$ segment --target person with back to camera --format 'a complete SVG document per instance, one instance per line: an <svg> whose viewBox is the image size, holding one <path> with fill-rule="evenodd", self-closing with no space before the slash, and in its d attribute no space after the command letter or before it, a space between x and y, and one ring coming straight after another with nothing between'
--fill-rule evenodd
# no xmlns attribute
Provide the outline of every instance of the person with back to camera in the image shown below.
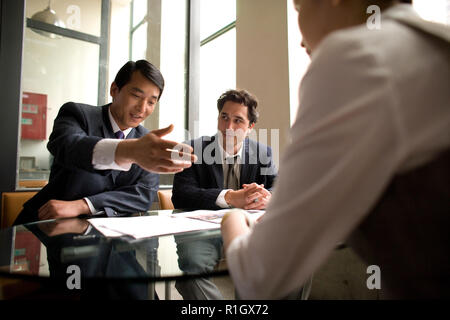
<svg viewBox="0 0 450 320"><path fill-rule="evenodd" d="M240 212L229 213L222 219L222 233L229 271L242 298L260 299L281 297L300 285L322 264L338 243L345 241L370 265L377 265L381 273L381 296L388 298L448 298L450 285L450 260L449 211L450 115L448 85L449 75L450 30L448 26L422 20L409 5L392 0L294 0L304 45L311 56L312 61L301 83L299 111L291 130L292 142L281 160L279 177L266 213L254 227L249 228L246 216ZM368 6L376 4L381 10L381 28L371 30L366 23Z"/></svg>

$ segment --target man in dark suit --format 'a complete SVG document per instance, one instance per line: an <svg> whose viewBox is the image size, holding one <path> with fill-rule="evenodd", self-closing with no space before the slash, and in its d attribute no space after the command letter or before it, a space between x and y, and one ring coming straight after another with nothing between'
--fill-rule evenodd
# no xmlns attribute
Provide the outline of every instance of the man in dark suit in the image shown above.
<svg viewBox="0 0 450 320"><path fill-rule="evenodd" d="M103 211L109 216L148 210L157 192L160 177L155 173L178 172L191 165L187 162L173 161L169 150L175 147L178 143L160 139L172 130L173 126L150 132L140 125L153 111L162 93L164 86L163 76L157 68L147 61L140 60L136 62L130 61L121 68L110 88L110 93L113 99L112 103L101 107L97 107L70 102L63 105L54 123L54 127L48 143L48 148L54 159L48 184L35 196L24 204L24 208L14 223L19 224L33 221L56 218L74 217L83 214L96 214ZM195 160L194 156L187 154L188 159ZM184 149L189 153L190 149L187 145Z"/></svg>
<svg viewBox="0 0 450 320"><path fill-rule="evenodd" d="M208 209L212 210L224 208L265 209L271 197L271 192L277 172L273 162L271 148L248 138L258 118L257 101L255 97L245 90L228 90L218 100L217 105L219 113L218 120L218 134L212 137L203 137L190 141L198 160L188 169L176 174L174 179L172 201L175 208L186 209ZM207 272L212 270L221 257L222 241L194 241L186 242L180 237L176 237L179 257L179 267L187 273L194 272ZM221 299L222 295L215 285L209 280L205 278L177 282L176 287L185 299Z"/></svg>
<svg viewBox="0 0 450 320"><path fill-rule="evenodd" d="M217 106L219 111L218 124L218 134L212 137L203 137L189 142L197 156L198 160L188 169L175 175L173 186L172 202L176 208L189 209L216 209L234 207L248 209L264 209L271 197L271 191L277 172L273 162L271 148L247 137L253 128L258 118L256 98L246 91L230 90L225 93L219 98Z"/></svg>

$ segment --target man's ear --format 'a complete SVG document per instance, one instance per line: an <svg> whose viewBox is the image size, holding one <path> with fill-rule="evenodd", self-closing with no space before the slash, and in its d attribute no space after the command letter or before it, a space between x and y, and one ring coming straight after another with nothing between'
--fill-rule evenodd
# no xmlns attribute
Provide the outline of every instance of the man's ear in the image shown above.
<svg viewBox="0 0 450 320"><path fill-rule="evenodd" d="M115 97L118 94L119 90L119 89L115 82L112 82L110 89L110 94L113 99L113 102Z"/></svg>
<svg viewBox="0 0 450 320"><path fill-rule="evenodd" d="M255 124L254 122L249 125L249 129L252 130L254 128Z"/></svg>

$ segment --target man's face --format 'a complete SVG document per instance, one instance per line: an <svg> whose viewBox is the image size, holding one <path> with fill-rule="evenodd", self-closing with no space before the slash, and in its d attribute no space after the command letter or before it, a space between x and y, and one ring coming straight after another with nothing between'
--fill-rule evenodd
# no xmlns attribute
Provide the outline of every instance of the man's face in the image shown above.
<svg viewBox="0 0 450 320"><path fill-rule="evenodd" d="M218 130L222 135L224 143L223 146L235 146L241 143L250 132L254 126L254 123L250 124L248 117L248 109L245 105L241 104L231 101L226 101L219 115L218 120Z"/></svg>
<svg viewBox="0 0 450 320"><path fill-rule="evenodd" d="M130 81L119 90L116 84L113 82L111 86L110 93L113 98L113 102L110 109L114 118L121 130L124 130L131 127L136 127L148 117L154 110L161 90L152 82L143 76L139 71L135 71L132 75Z"/></svg>
<svg viewBox="0 0 450 320"><path fill-rule="evenodd" d="M298 20L299 28L303 38L302 45L306 50L308 54L311 54L325 36L332 31L335 20L335 16L336 14L331 0L294 0L295 7L298 12Z"/></svg>
<svg viewBox="0 0 450 320"><path fill-rule="evenodd" d="M307 0L294 0L295 7L298 12L298 20L299 28L302 34L303 39L302 41L302 45L306 50L309 55L312 49L316 46L318 41L320 37L320 26L319 7L315 1Z"/></svg>
<svg viewBox="0 0 450 320"><path fill-rule="evenodd" d="M326 0L294 0L295 7L298 12L298 24L303 37L302 44L306 49L309 55L315 50L323 39L329 34L334 31L363 23L366 18L366 9L363 1Z"/></svg>

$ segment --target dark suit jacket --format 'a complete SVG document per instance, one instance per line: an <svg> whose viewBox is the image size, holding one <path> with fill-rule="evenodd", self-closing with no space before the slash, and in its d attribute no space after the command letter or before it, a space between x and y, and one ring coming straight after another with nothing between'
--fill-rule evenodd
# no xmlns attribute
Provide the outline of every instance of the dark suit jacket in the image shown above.
<svg viewBox="0 0 450 320"><path fill-rule="evenodd" d="M97 142L104 138L115 138L108 115L109 105L97 107L69 102L62 106L54 123L54 127L47 146L49 151L54 157L48 184L30 200L24 204L24 209L14 224L24 223L37 220L37 210L50 199L65 200L76 200L87 197L97 210L105 210L109 216L148 210L152 202L155 198L159 183L159 175L148 172L133 164L129 171L107 170L97 170L93 168L92 161L93 149ZM141 126L132 129L127 138L137 138L147 134L148 130Z"/></svg>
<svg viewBox="0 0 450 320"><path fill-rule="evenodd" d="M211 137L203 137L189 142L198 158L197 162L187 169L175 175L173 185L172 201L175 208L190 209L221 209L215 203L218 196L223 189L223 180L224 182L221 154L216 148L220 148L216 140L216 136ZM249 184L255 182L259 184L264 184L266 189L271 190L277 174L273 161L271 148L255 141L246 138L244 142L243 151L243 161L240 172L240 184Z"/></svg>

